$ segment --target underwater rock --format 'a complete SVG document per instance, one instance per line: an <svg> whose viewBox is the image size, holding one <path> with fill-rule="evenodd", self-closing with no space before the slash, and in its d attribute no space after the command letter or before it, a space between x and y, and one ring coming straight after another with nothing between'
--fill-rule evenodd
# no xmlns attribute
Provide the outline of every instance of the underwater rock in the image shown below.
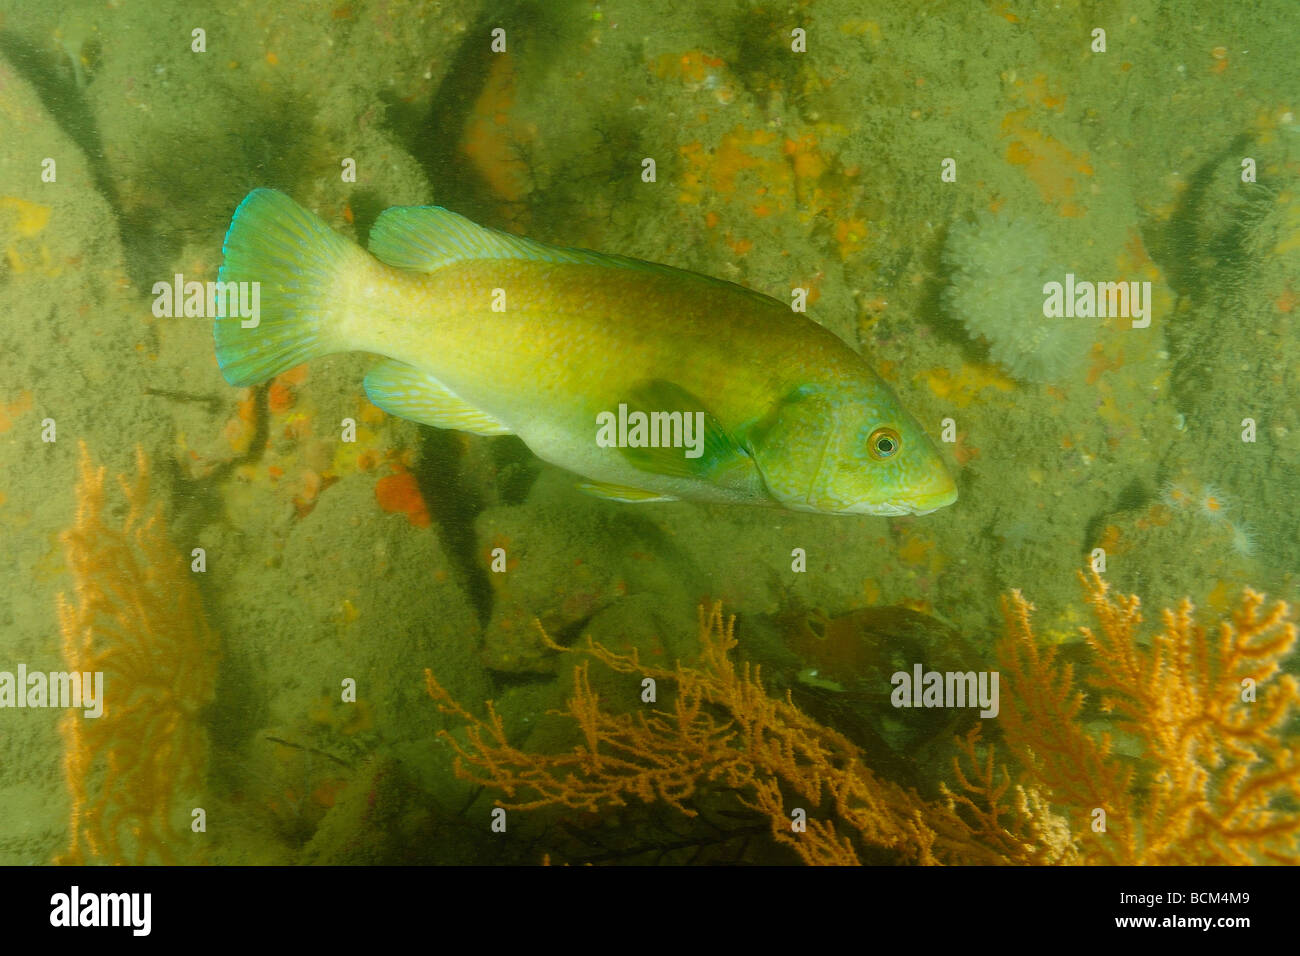
<svg viewBox="0 0 1300 956"><path fill-rule="evenodd" d="M1164 463L1174 483L1193 473L1223 490L1235 505L1234 523L1239 533L1246 521L1259 530L1258 540L1240 532L1222 554L1256 552L1264 570L1300 567L1300 509L1276 506L1300 496L1300 407L1295 400L1295 383L1300 372L1300 337L1297 333L1297 280L1300 268L1300 182L1286 146L1285 129L1254 142L1243 135L1197 169L1171 218L1148 228L1154 255L1181 296L1178 314L1163 329L1171 362L1170 393L1183 427L1176 455ZM1242 155L1249 155L1258 165L1258 182L1242 182ZM1256 577L1254 583L1274 591L1285 585L1278 580ZM1224 449L1241 449L1241 453L1224 454Z"/></svg>
<svg viewBox="0 0 1300 956"><path fill-rule="evenodd" d="M55 592L69 587L56 531L71 524L78 437L103 450L110 472L124 471L136 441L151 449L162 428L143 414L136 400L140 354L133 349L140 328L115 280L121 273L121 251L109 208L95 188L84 159L31 85L0 55L0 358L0 474L0 520L5 544L0 562L9 585L0 598L7 661L25 661L33 671L58 668ZM60 752L55 720L31 720L0 736L0 816L22 824L0 830L0 863L48 861L59 848L66 833L66 808L54 755ZM56 183L42 183L42 160L55 157ZM41 433L51 417L57 429L58 443L41 444Z"/></svg>
<svg viewBox="0 0 1300 956"><path fill-rule="evenodd" d="M588 631L593 619L609 614L630 596L656 594L651 604L633 615L643 636L654 635L662 624L675 633L690 614L692 593L682 568L676 568L672 553L656 549L636 515L614 512L601 503L573 493L570 475L549 471L538 481L540 493L523 506L492 508L482 512L476 524L477 539L492 589L492 615L484 631L481 660L494 671L511 674L554 674L559 666L555 653L546 648L537 627L538 622L553 641L566 646Z"/></svg>
<svg viewBox="0 0 1300 956"><path fill-rule="evenodd" d="M331 801L330 806L303 850L299 863L310 865L387 865L429 862L421 856L430 853L429 846L443 847L462 845L464 841L431 840L427 831L436 808L405 773L399 761L384 757L374 757L359 768L353 778Z"/></svg>
<svg viewBox="0 0 1300 956"><path fill-rule="evenodd" d="M603 555L595 556L590 545L582 550L588 557L559 557L553 560L540 544L549 540L545 530L535 536L513 522L499 523L503 509L492 509L480 522L482 549L490 570L493 597L491 618L484 630L482 660L490 669L506 673L555 673L554 654L545 648L537 624L554 640L567 644L596 613L617 600L627 585L617 581Z"/></svg>
<svg viewBox="0 0 1300 956"><path fill-rule="evenodd" d="M240 707L265 717L264 725L296 727L327 697L331 713L319 723L322 736L308 742L334 753L327 738L336 733L374 745L421 737L430 729L406 718L419 700L418 669L432 660L443 661L457 681L482 693L486 685L480 668L467 663L479 631L468 603L448 573L449 563L431 529L414 527L401 515L384 516L374 501L374 475L356 472L321 493L318 504L307 516L289 522L282 541L264 540L257 546L273 556L272 560L223 562L214 596L220 617L238 642L239 666L249 669L247 696ZM239 542L212 532L212 553L242 554ZM283 507L272 495L263 494L263 527L275 527L275 513ZM343 680L356 681L356 703L342 700ZM366 707L370 721L352 719L350 710ZM455 638L433 640L434 633Z"/></svg>

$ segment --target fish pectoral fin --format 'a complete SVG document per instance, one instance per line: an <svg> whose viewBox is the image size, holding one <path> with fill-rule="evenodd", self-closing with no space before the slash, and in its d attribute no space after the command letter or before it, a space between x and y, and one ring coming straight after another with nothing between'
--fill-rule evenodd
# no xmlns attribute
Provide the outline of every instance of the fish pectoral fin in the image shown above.
<svg viewBox="0 0 1300 956"><path fill-rule="evenodd" d="M578 489L591 495L609 500L630 503L642 503L676 501L675 497L632 487L603 482L589 481L578 484Z"/></svg>
<svg viewBox="0 0 1300 956"><path fill-rule="evenodd" d="M676 384L663 380L652 380L634 387L627 402L629 421L634 411L644 414L645 442L620 447L620 452L628 463L639 470L657 475L701 479L717 484L731 484L756 470L752 460L741 444L713 415L696 396ZM650 445L651 431L659 447Z"/></svg>
<svg viewBox="0 0 1300 956"><path fill-rule="evenodd" d="M376 366L365 376L364 387L370 401L383 410L398 417L436 427L464 431L486 436L511 434L513 429L462 399L431 376L406 363L390 360Z"/></svg>

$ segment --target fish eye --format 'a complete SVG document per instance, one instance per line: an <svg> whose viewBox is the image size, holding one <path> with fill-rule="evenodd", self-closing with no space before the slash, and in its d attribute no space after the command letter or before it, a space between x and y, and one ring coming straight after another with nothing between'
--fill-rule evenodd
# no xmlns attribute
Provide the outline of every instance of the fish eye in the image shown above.
<svg viewBox="0 0 1300 956"><path fill-rule="evenodd" d="M877 460L886 460L896 455L901 445L901 437L895 429L887 427L881 427L872 432L868 440L868 450L871 457Z"/></svg>

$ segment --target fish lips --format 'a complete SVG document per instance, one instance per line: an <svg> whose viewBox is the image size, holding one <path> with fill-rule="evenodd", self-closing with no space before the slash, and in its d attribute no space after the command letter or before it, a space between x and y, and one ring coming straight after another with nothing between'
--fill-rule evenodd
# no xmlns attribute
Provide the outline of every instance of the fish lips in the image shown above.
<svg viewBox="0 0 1300 956"><path fill-rule="evenodd" d="M845 509L844 513L884 516L926 515L953 504L958 498L956 486L949 485L948 487L930 494L915 496L910 499L880 502L860 502Z"/></svg>

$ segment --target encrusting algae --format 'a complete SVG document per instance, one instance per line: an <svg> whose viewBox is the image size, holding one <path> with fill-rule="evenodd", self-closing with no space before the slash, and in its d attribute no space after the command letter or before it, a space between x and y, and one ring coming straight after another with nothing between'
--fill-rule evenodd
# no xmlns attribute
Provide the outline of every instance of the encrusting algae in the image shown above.
<svg viewBox="0 0 1300 956"><path fill-rule="evenodd" d="M955 741L954 779L934 801L875 774L857 744L804 714L791 700L767 695L757 666L733 661L735 618L724 618L719 605L700 610L700 661L671 669L651 667L589 639L574 670L574 695L561 713L576 722L581 742L567 753L537 754L513 746L491 701L482 720L457 703L426 669L426 690L444 712L465 721L464 742L444 731L455 752L458 777L500 791L497 805L510 809L567 808L590 812L657 800L689 816L705 788L728 788L744 806L767 817L772 837L808 864L856 864L865 852L884 850L899 862L929 864L1283 863L1300 861L1300 760L1281 732L1297 708L1297 681L1278 671L1297 638L1289 607L1281 602L1264 611L1262 596L1248 589L1229 617L1210 629L1196 623L1190 601L1163 615L1163 629L1147 641L1136 631L1142 620L1137 597L1115 597L1097 576L1083 582L1100 629L1083 629L1095 662L1085 678L1113 723L1101 733L1083 719L1085 698L1070 666L1034 638L1030 621L1032 606L1016 591L1004 603L1007 631L996 648L1005 683L1000 745L980 740L980 727ZM605 712L588 679L591 658L619 673L634 674L676 689L670 705L627 715ZM1124 735L1123 757L1113 735Z"/></svg>
<svg viewBox="0 0 1300 956"><path fill-rule="evenodd" d="M174 863L192 856L177 850L178 833L171 816L181 798L200 792L209 748L200 712L213 698L219 652L217 639L206 623L197 589L181 553L170 543L159 505L151 504L148 461L138 449L135 481L118 478L129 510L120 528L105 524L105 467L94 467L83 443L75 524L61 536L75 583L75 601L58 596L64 665L69 671L104 673L103 714L89 719L78 709L67 710L59 725L65 744L64 769L71 802L69 845L57 863Z"/></svg>

